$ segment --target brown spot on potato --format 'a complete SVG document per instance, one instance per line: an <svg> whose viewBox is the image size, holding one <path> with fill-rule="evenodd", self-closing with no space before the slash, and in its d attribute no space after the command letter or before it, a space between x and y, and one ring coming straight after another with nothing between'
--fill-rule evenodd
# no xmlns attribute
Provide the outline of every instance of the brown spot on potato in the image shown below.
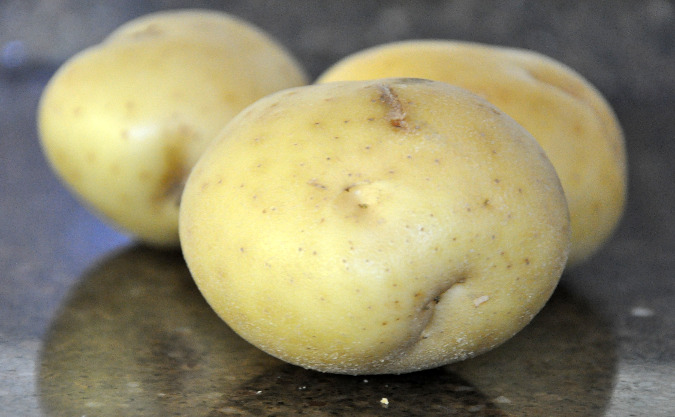
<svg viewBox="0 0 675 417"><path fill-rule="evenodd" d="M320 184L316 178L311 178L307 183L307 184L316 188L324 190L327 189L327 186L321 183Z"/></svg>
<svg viewBox="0 0 675 417"><path fill-rule="evenodd" d="M388 111L386 117L392 126L398 128L407 128L408 125L406 119L407 113L397 94L389 85L384 84L380 84L377 86L381 93L380 97L380 101L384 103L388 107Z"/></svg>
<svg viewBox="0 0 675 417"><path fill-rule="evenodd" d="M143 182L150 181L148 180L152 177L152 173L150 171L146 170L141 170L138 175L138 177L139 181Z"/></svg>
<svg viewBox="0 0 675 417"><path fill-rule="evenodd" d="M163 151L164 164L165 168L159 180L160 186L159 191L154 199L157 203L167 200L172 200L176 207L180 206L180 201L190 167L187 166L185 160L185 150L182 142L175 141L166 146Z"/></svg>

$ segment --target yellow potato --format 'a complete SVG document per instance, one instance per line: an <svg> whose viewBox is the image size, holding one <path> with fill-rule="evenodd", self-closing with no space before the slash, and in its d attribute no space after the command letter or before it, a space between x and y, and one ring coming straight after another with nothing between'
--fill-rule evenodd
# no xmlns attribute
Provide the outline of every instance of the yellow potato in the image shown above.
<svg viewBox="0 0 675 417"><path fill-rule="evenodd" d="M376 81L335 83L292 88L259 100L235 117L196 164L185 187L180 212L180 235L183 252L195 281L211 306L237 333L261 349L288 362L316 370L352 374L401 373L439 366L487 351L517 333L542 308L559 280L569 250L569 218L563 192L554 169L535 140L517 123L484 100L464 90L443 83L417 79L390 79Z"/></svg>
<svg viewBox="0 0 675 417"><path fill-rule="evenodd" d="M559 62L535 52L464 42L436 40L420 40L392 43L365 50L347 57L334 65L318 78L319 83L343 80L365 80L390 77L417 77L441 81L465 88L483 97L508 114L529 131L544 149L557 171L567 197L572 225L572 245L568 265L579 264L593 255L608 239L620 220L626 200L627 176L624 139L620 126L611 108L598 91L579 74Z"/></svg>
<svg viewBox="0 0 675 417"><path fill-rule="evenodd" d="M94 211L123 230L153 245L178 246L178 206L185 178L203 150L230 119L246 106L261 97L284 88L306 84L307 79L303 70L286 50L254 26L223 13L197 10L177 10L148 15L123 25L100 44L83 51L70 59L56 72L44 90L38 112L38 126L43 149L54 170L75 194Z"/></svg>

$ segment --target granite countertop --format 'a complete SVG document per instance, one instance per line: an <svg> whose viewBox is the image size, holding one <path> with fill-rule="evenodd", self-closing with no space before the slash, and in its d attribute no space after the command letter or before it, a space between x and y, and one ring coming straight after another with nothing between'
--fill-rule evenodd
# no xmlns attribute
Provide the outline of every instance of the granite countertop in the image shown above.
<svg viewBox="0 0 675 417"><path fill-rule="evenodd" d="M207 1L89 2L72 0L26 2L9 0L0 5L0 416L330 415L605 416L675 416L675 208L675 116L675 3L669 1L533 2L446 1L336 2ZM547 54L574 68L594 83L614 107L626 135L631 186L626 213L616 233L602 250L585 264L566 271L552 299L528 327L501 347L476 358L434 370L398 376L354 377L316 373L285 364L248 345L215 316L196 289L179 252L162 252L144 247L105 225L74 200L49 169L40 151L35 128L35 109L43 87L58 65L78 50L96 42L121 22L149 11L187 5L220 8L250 20L281 40L315 76L345 54L386 41L415 38L452 38L528 48Z"/></svg>

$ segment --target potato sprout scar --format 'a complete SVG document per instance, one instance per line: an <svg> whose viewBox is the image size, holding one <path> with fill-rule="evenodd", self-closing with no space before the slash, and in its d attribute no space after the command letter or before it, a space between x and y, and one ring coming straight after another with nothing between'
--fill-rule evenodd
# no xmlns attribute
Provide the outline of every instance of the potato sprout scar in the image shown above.
<svg viewBox="0 0 675 417"><path fill-rule="evenodd" d="M383 102L389 107L389 110L386 117L388 118L392 126L400 128L407 128L407 122L405 121L406 113L401 102L393 89L387 85L381 84L377 86L381 92L380 99Z"/></svg>

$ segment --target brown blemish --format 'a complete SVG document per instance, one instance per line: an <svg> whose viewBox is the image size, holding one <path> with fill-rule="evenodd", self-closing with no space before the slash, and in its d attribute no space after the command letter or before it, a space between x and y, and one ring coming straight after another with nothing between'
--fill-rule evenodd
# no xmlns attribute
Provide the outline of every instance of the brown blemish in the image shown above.
<svg viewBox="0 0 675 417"><path fill-rule="evenodd" d="M466 276L462 274L448 279L448 281L442 285L440 285L433 290L419 310L422 314L420 321L419 339L425 339L429 337L428 329L432 326L436 306L441 303L443 297L453 286L466 282ZM419 292L415 294L415 299L423 295Z"/></svg>
<svg viewBox="0 0 675 417"><path fill-rule="evenodd" d="M407 114L396 92L389 86L385 84L379 84L377 88L381 91L380 100L389 108L386 117L392 126L398 128L407 128L408 125L406 119Z"/></svg>
<svg viewBox="0 0 675 417"><path fill-rule="evenodd" d="M173 137L163 149L162 156L164 160L164 171L159 179L160 191L155 197L155 202L160 202L168 200L172 202L177 208L180 204L181 198L187 177L191 169L187 161L187 151L186 149L188 142L198 139L198 135L190 125L181 124L173 133Z"/></svg>
<svg viewBox="0 0 675 417"><path fill-rule="evenodd" d="M121 171L120 165L118 163L114 163L110 165L109 169L111 174L115 176L120 175Z"/></svg>
<svg viewBox="0 0 675 417"><path fill-rule="evenodd" d="M327 187L323 184L319 183L317 179L313 178L306 183L309 185L319 189L324 189L324 191Z"/></svg>
<svg viewBox="0 0 675 417"><path fill-rule="evenodd" d="M142 182L146 182L149 181L152 176L151 172L147 170L141 170L138 175L138 180Z"/></svg>

